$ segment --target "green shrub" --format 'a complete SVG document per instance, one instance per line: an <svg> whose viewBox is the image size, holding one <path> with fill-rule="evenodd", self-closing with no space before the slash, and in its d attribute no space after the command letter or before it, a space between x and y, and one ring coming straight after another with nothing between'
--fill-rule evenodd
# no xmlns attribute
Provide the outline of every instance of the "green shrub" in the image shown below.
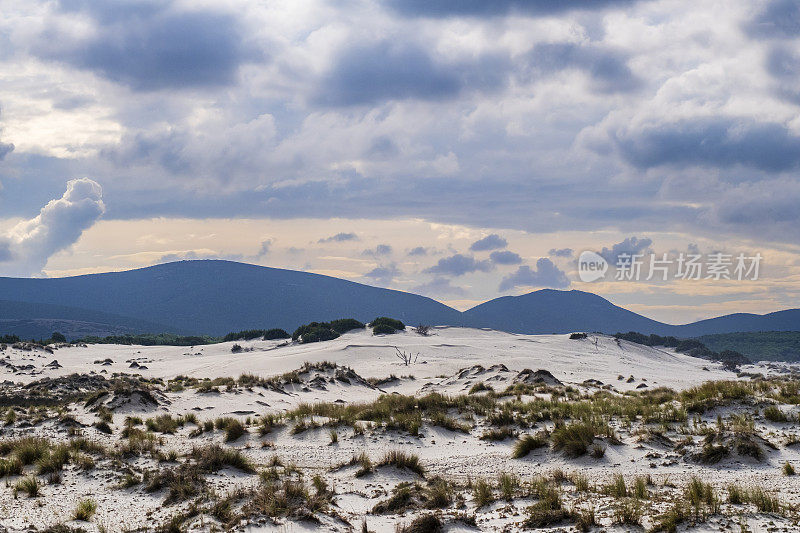
<svg viewBox="0 0 800 533"><path fill-rule="evenodd" d="M794 476L795 474L795 470L793 466L787 461L784 465L782 470L785 476Z"/></svg>
<svg viewBox="0 0 800 533"><path fill-rule="evenodd" d="M190 455L196 462L197 466L200 471L213 473L225 467L229 467L234 468L246 473L254 473L255 470L250 462L239 450L214 444L193 448Z"/></svg>
<svg viewBox="0 0 800 533"><path fill-rule="evenodd" d="M18 492L25 492L29 498L33 498L39 496L40 484L38 480L35 476L28 476L21 479L16 482L13 492L15 497L17 496Z"/></svg>
<svg viewBox="0 0 800 533"><path fill-rule="evenodd" d="M578 457L586 454L589 446L593 443L595 432L593 425L581 422L577 422L567 426L563 426L555 429L552 434L552 446L555 451L563 452L566 457Z"/></svg>
<svg viewBox="0 0 800 533"><path fill-rule="evenodd" d="M519 479L515 474L501 473L498 477L498 488L500 492L501 498L507 501L512 501L520 485Z"/></svg>
<svg viewBox="0 0 800 533"><path fill-rule="evenodd" d="M244 426L239 420L234 419L226 424L225 428L225 442L231 442L237 440L245 434L248 433Z"/></svg>
<svg viewBox="0 0 800 533"><path fill-rule="evenodd" d="M38 469L38 474L48 474L58 472L62 470L64 465L68 463L70 459L70 450L68 446L63 445L59 445L37 461Z"/></svg>
<svg viewBox="0 0 800 533"><path fill-rule="evenodd" d="M361 322L352 318L345 319L340 319L334 320L330 322L330 329L340 334L342 334L355 329L363 329L367 326Z"/></svg>
<svg viewBox="0 0 800 533"><path fill-rule="evenodd" d="M512 427L505 426L497 429L491 429L485 432L480 436L480 440L495 441L501 441L515 436L516 432Z"/></svg>
<svg viewBox="0 0 800 533"><path fill-rule="evenodd" d="M775 497L765 492L762 488L757 486L755 488L748 490L746 494L748 502L754 504L759 512L766 513L779 513L782 507L779 500Z"/></svg>
<svg viewBox="0 0 800 533"><path fill-rule="evenodd" d="M617 474L610 483L606 484L602 489L603 493L616 498L623 498L628 497L628 490L624 478L621 474Z"/></svg>
<svg viewBox="0 0 800 533"><path fill-rule="evenodd" d="M671 508L661 515L657 516L651 531L654 533L659 532L676 533L678 526L689 518L685 508L684 502L675 502Z"/></svg>
<svg viewBox="0 0 800 533"><path fill-rule="evenodd" d="M149 418L145 421L145 425L148 430L154 432L174 434L180 425L184 422L180 419L173 418L170 414L164 414L153 418Z"/></svg>
<svg viewBox="0 0 800 533"><path fill-rule="evenodd" d="M421 464L417 455L413 454L409 454L401 450L391 450L384 455L384 457L379 466L393 465L398 468L407 469L419 475L424 477L424 468Z"/></svg>
<svg viewBox="0 0 800 533"><path fill-rule="evenodd" d="M95 513L97 508L97 504L94 500L90 499L84 499L79 502L73 514L73 520L89 522Z"/></svg>
<svg viewBox="0 0 800 533"><path fill-rule="evenodd" d="M18 457L12 457L7 459L0 459L0 478L7 476L22 475L24 466Z"/></svg>
<svg viewBox="0 0 800 533"><path fill-rule="evenodd" d="M546 437L535 435L524 435L516 442L512 453L512 458L518 459L526 456L533 450L547 446L547 441Z"/></svg>
<svg viewBox="0 0 800 533"><path fill-rule="evenodd" d="M495 499L492 487L488 481L482 478L476 481L473 486L473 495L476 507L480 508L493 502Z"/></svg>
<svg viewBox="0 0 800 533"><path fill-rule="evenodd" d="M735 484L728 485L728 503L737 505L744 503L746 498L746 494L744 490L739 486Z"/></svg>
<svg viewBox="0 0 800 533"><path fill-rule="evenodd" d="M50 448L50 443L48 439L39 437L23 437L2 442L3 454L11 453L18 458L23 465L28 465L33 464L42 458L46 456Z"/></svg>
<svg viewBox="0 0 800 533"><path fill-rule="evenodd" d="M300 337L300 343L304 344L332 340L337 338L341 335L330 328L320 327L315 327L307 330Z"/></svg>
<svg viewBox="0 0 800 533"><path fill-rule="evenodd" d="M525 527L532 528L546 528L559 523L571 517L571 514L563 508L560 492L558 488L551 485L546 485L539 490L539 501L528 507L525 511L528 516L524 523Z"/></svg>
<svg viewBox="0 0 800 533"><path fill-rule="evenodd" d="M719 510L719 502L712 486L708 483L703 482L700 478L693 476L685 491L685 498L690 504L694 511L694 515L695 519L705 518L708 514L716 514Z"/></svg>
<svg viewBox="0 0 800 533"><path fill-rule="evenodd" d="M400 331L386 324L379 324L373 327L373 335L386 334L394 334Z"/></svg>
<svg viewBox="0 0 800 533"><path fill-rule="evenodd" d="M775 406L769 406L764 409L764 418L769 421L779 423L787 422L788 418L784 412Z"/></svg>
<svg viewBox="0 0 800 533"><path fill-rule="evenodd" d="M383 325L391 327L394 330L405 330L405 325L402 321L394 319L387 317L379 317L370 322L370 326L374 328L377 326L383 326Z"/></svg>
<svg viewBox="0 0 800 533"><path fill-rule="evenodd" d="M612 523L637 526L641 525L642 511L642 505L638 500L631 498L624 498L615 505L612 516Z"/></svg>
<svg viewBox="0 0 800 533"><path fill-rule="evenodd" d="M324 322L314 322L298 327L292 335L292 340L302 343L308 343L332 340L339 337L341 335L332 329L330 323Z"/></svg>
<svg viewBox="0 0 800 533"><path fill-rule="evenodd" d="M362 477L373 472L374 468L373 464L368 454L362 451L359 455L354 455L349 464L350 465L358 465L361 467L355 472L355 477Z"/></svg>
<svg viewBox="0 0 800 533"><path fill-rule="evenodd" d="M709 464L714 464L720 461L730 453L730 451L728 447L724 445L715 445L707 442L704 446L699 456L700 463Z"/></svg>
<svg viewBox="0 0 800 533"><path fill-rule="evenodd" d="M493 387L485 384L481 381L473 385L469 390L468 394L473 394L484 391L494 391Z"/></svg>

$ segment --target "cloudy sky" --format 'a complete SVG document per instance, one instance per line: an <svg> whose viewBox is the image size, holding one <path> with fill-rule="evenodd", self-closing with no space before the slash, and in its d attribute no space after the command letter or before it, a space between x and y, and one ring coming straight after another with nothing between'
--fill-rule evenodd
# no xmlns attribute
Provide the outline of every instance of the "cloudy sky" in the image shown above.
<svg viewBox="0 0 800 533"><path fill-rule="evenodd" d="M224 258L333 275L359 282L422 293L463 309L487 299L547 287L589 290L651 317L677 323L734 311L766 312L797 306L800 288L800 4L795 0L688 1L684 0L338 0L186 1L0 0L0 275L53 276L132 268L183 258ZM620 252L763 254L764 260L758 281L579 282L574 258L582 250L605 250L609 257Z"/></svg>

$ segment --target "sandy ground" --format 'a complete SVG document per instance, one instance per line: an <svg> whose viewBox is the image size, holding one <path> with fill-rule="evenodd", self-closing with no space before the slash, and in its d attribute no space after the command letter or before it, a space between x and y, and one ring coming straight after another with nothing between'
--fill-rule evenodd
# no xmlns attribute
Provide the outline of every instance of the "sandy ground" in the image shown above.
<svg viewBox="0 0 800 533"><path fill-rule="evenodd" d="M437 328L426 338L411 332L377 337L366 331L350 332L333 341L306 345L269 341L238 342L246 351L231 353L232 343L191 347L157 347L102 345L59 348L52 353L7 348L1 355L0 379L19 384L76 373L109 376L121 373L168 379L180 375L198 378L238 377L244 373L267 377L298 369L303 363L327 361L351 368L363 378L386 378L393 374L401 379L375 386L364 382L340 382L324 372L317 373L328 380L322 387L309 386L309 379L277 391L259 387L199 395L194 389L164 393L159 406L130 404L115 409L111 436L90 427L97 415L82 404L72 404L69 411L84 425L83 435L113 447L126 416L152 417L161 414L194 414L202 421L226 415L255 421L266 413L282 413L304 403L326 402L355 403L371 401L386 393L416 395L432 392L465 395L476 382L494 383L499 391L525 369L549 371L555 379L586 392L608 384L617 392L667 387L679 390L713 380L738 379L719 364L603 336L571 341L566 335L519 335L464 328ZM267 465L275 456L311 475L319 472L335 490L336 511L356 529L365 518L371 531L394 531L398 524L409 523L416 513L375 516L367 514L398 482L420 480L415 474L389 466L361 479L354 476L355 467L331 469L364 451L377 462L387 450L402 449L418 455L429 476L437 475L461 483L511 472L524 480L556 470L584 473L594 485L605 483L616 473L631 479L637 475L651 475L657 485L675 485L678 492L691 475L699 475L721 489L730 483L757 484L775 493L791 507L800 504L800 478L783 476L779 467L787 461L800 463L800 450L790 446L768 451L765 462L735 457L710 467L688 462L668 448L637 442L629 428L619 425L621 444L608 444L601 460L585 457L570 460L544 447L521 460L510 458L514 439L497 442L479 440L485 425L479 420L467 434L425 425L416 437L397 431L377 430L358 435L349 427L337 429L338 442L332 445L328 428L313 429L294 435L290 423L262 437L254 430L229 445L241 450L255 465ZM41 498L14 498L9 477L0 491L0 526L15 532L62 522L94 531L152 530L184 506L165 506L163 493L146 493L138 487L123 489L114 488L120 477L119 465L110 460L98 460L98 467L86 473L68 466L60 484L44 484ZM798 531L787 518L766 516L742 508L693 526L692 531ZM479 530L516 531L531 500L499 501L477 510L468 496L460 512L475 513ZM346 523L324 516L321 525L292 520L264 521L243 526L246 531L350 530ZM162 437L161 449L185 454L202 443L223 441L220 431L189 438L189 425ZM258 485L258 478L228 468L207 477L217 494ZM64 429L51 420L31 427L6 427L2 438L35 434L63 440ZM599 497L591 502L603 530L642 530L610 523L614 500ZM91 523L73 522L70 516L78 500L89 497L97 501L97 513ZM776 424L757 419L758 430L779 440L796 431L796 423ZM396 349L419 355L414 364L404 365L396 355ZM751 365L748 372L776 373L782 366ZM469 526L448 520L446 531L475 531ZM191 525L195 529L208 530L213 519ZM704 414L709 425L719 413ZM670 502L651 503L662 511ZM796 406L784 406L787 412L796 414ZM553 529L570 530L566 524ZM646 516L643 525L653 524Z"/></svg>

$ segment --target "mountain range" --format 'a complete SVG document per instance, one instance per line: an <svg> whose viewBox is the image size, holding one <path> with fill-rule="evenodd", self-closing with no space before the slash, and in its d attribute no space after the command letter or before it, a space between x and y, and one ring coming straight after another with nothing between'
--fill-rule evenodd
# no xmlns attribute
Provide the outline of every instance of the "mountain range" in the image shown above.
<svg viewBox="0 0 800 533"><path fill-rule="evenodd" d="M608 333L632 331L684 337L743 331L783 331L800 330L800 308L761 315L738 313L681 325L662 323L617 306L595 294L575 290L563 291L546 289L519 296L500 297L462 312L429 298L415 294L370 286L322 275L219 260L173 262L134 270L58 278L0 278L0 334L16 334L24 338L43 338L58 330L70 338L91 335L156 332L219 336L231 331L280 327L290 332L300 324L346 317L367 321L378 316L391 316L412 325L423 324L481 327L517 333L565 333L575 331L598 331Z"/></svg>

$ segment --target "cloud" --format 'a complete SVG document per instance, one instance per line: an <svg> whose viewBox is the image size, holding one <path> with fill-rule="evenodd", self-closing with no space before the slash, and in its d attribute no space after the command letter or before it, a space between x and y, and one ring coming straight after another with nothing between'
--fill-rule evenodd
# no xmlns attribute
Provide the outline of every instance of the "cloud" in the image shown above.
<svg viewBox="0 0 800 533"><path fill-rule="evenodd" d="M429 253L428 252L427 248L420 246L419 246L412 249L408 252L408 256L425 256Z"/></svg>
<svg viewBox="0 0 800 533"><path fill-rule="evenodd" d="M449 257L440 259L437 264L424 270L424 273L440 274L444 275L459 276L477 271L488 272L493 268L491 262L487 260L478 261L473 257L460 254L455 254Z"/></svg>
<svg viewBox="0 0 800 533"><path fill-rule="evenodd" d="M682 167L693 165L726 168L738 165L774 172L796 169L800 164L800 138L792 133L785 125L772 122L759 122L745 117L708 116L665 122L654 121L609 133L613 142L625 160L639 168L650 168L664 165Z"/></svg>
<svg viewBox="0 0 800 533"><path fill-rule="evenodd" d="M791 48L784 46L773 46L767 56L766 66L768 71L777 82L776 93L783 98L795 103L800 103L800 72L800 55L797 55Z"/></svg>
<svg viewBox="0 0 800 533"><path fill-rule="evenodd" d="M370 278L375 280L382 285L389 285L395 277L401 275L400 271L394 263L391 264L377 267L364 275L364 277Z"/></svg>
<svg viewBox="0 0 800 533"><path fill-rule="evenodd" d="M570 248L556 249L555 248L549 250L548 254L551 256L556 257L568 258L573 256L574 250Z"/></svg>
<svg viewBox="0 0 800 533"><path fill-rule="evenodd" d="M742 228L765 225L768 231L760 231L759 237L769 235L779 238L781 234L790 229L796 234L795 228L800 222L800 184L793 177L786 180L778 180L774 182L759 182L742 185L727 192L723 197L718 200L712 213L716 221Z"/></svg>
<svg viewBox="0 0 800 533"><path fill-rule="evenodd" d="M570 282L565 273L552 263L551 259L545 258L540 258L536 264L536 271L527 265L520 266L517 271L508 276L503 278L499 286L499 290L504 292L520 286L563 288L569 287Z"/></svg>
<svg viewBox="0 0 800 533"><path fill-rule="evenodd" d="M261 242L261 245L259 250L256 255L257 258L260 258L266 256L270 251L271 246L273 241L268 239Z"/></svg>
<svg viewBox="0 0 800 533"><path fill-rule="evenodd" d="M93 30L73 33L63 32L57 24L48 28L33 47L33 52L41 58L63 62L78 68L90 70L114 82L139 90L173 89L224 86L232 83L235 79L240 65L254 56L242 44L245 40L238 22L232 15L208 9L180 10L168 3L148 2L129 2L109 4L89 1L65 1L60 4L63 12L84 15L94 24Z"/></svg>
<svg viewBox="0 0 800 533"><path fill-rule="evenodd" d="M383 41L357 44L346 48L340 52L329 72L320 80L316 101L322 105L345 106L383 103L388 100L401 100L410 99L439 101L452 98L465 89L491 90L503 85L508 74L507 61L497 57L483 57L469 63L441 63L434 60L427 49L418 44L402 41ZM390 140L378 140L377 147L374 143L370 150L376 150L384 156L393 153L396 148Z"/></svg>
<svg viewBox="0 0 800 533"><path fill-rule="evenodd" d="M189 250L174 252L163 255L156 260L156 264L165 263L180 261L197 260L215 260L242 261L245 257L241 254L222 254L212 250L204 249L199 250Z"/></svg>
<svg viewBox="0 0 800 533"><path fill-rule="evenodd" d="M463 296L467 295L467 291L460 287L452 285L449 279L442 277L436 277L431 281L414 287L414 292L424 295L435 296Z"/></svg>
<svg viewBox="0 0 800 533"><path fill-rule="evenodd" d="M2 161L7 155L13 151L15 147L14 144L8 143L4 143L0 140L0 161ZM0 133L2 133L2 129L0 127Z"/></svg>
<svg viewBox="0 0 800 533"><path fill-rule="evenodd" d="M635 236L625 238L622 242L614 244L611 248L604 247L599 253L611 266L616 264L621 254L630 254L630 255L647 253L652 244L652 240L648 238L639 239Z"/></svg>
<svg viewBox="0 0 800 533"><path fill-rule="evenodd" d="M14 144L10 143L6 143L0 142L0 161L2 161L7 155L13 151L15 147Z"/></svg>
<svg viewBox="0 0 800 533"><path fill-rule="evenodd" d="M566 11L579 10L598 10L613 7L630 7L636 0L495 0L488 1L480 0L385 0L385 4L404 16L443 17L465 16L470 17L489 17L506 15L510 13L535 16L555 15Z"/></svg>
<svg viewBox="0 0 800 533"><path fill-rule="evenodd" d="M361 255L367 255L375 257L388 255L392 253L392 246L385 244L379 244L373 249L368 249L363 251Z"/></svg>
<svg viewBox="0 0 800 533"><path fill-rule="evenodd" d="M507 250L502 251L495 251L490 254L490 259L493 263L501 265L511 265L518 264L522 263L522 258L518 254Z"/></svg>
<svg viewBox="0 0 800 533"><path fill-rule="evenodd" d="M766 3L765 8L753 19L745 24L745 29L751 36L768 39L789 38L800 36L800 4L795 0L773 0Z"/></svg>
<svg viewBox="0 0 800 533"><path fill-rule="evenodd" d="M475 251L486 251L495 249L504 248L507 246L507 240L496 234L491 234L477 241L476 241L470 246L470 250Z"/></svg>
<svg viewBox="0 0 800 533"><path fill-rule="evenodd" d="M341 232L326 238L319 239L318 243L340 242L353 241L357 241L359 240L358 236L354 233L350 232L350 233Z"/></svg>
<svg viewBox="0 0 800 533"><path fill-rule="evenodd" d="M61 198L48 202L36 217L18 223L0 238L0 260L4 259L0 266L5 275L27 276L40 273L51 256L60 251L68 248L76 242L84 231L90 227L101 217L106 209L102 199L102 187L96 182L87 178L68 180L66 190Z"/></svg>
<svg viewBox="0 0 800 533"><path fill-rule="evenodd" d="M570 43L544 43L535 46L528 56L529 63L533 75L540 76L568 69L578 69L587 73L591 78L595 87L601 92L626 92L634 90L641 86L641 82L632 72L627 64L628 54L620 50L609 49L594 45L589 45Z"/></svg>

